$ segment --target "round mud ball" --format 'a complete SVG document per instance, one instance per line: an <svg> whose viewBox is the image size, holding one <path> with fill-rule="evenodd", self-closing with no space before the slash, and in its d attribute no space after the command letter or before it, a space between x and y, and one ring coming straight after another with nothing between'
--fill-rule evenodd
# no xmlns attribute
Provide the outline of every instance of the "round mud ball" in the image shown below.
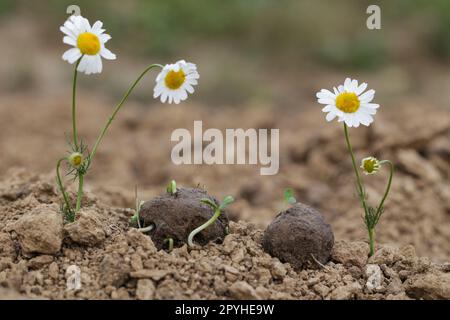
<svg viewBox="0 0 450 320"><path fill-rule="evenodd" d="M155 245L159 249L168 249L168 244L167 239L172 238L174 242L174 247L181 247L187 240L190 233L195 229L209 220L213 216L214 210L209 206L199 201L204 198L208 198L215 203L219 204L215 198L207 194L205 190L197 188L177 188L177 192L174 194L167 193L156 197L142 205L140 213L140 220L141 226L148 226L152 225L155 227L149 233ZM226 235L228 226L228 219L227 214L224 210L216 221L194 237L194 243L204 245L211 241L221 243Z"/></svg>
<svg viewBox="0 0 450 320"><path fill-rule="evenodd" d="M331 226L326 222L321 214L316 210L301 203L297 203L289 209L279 214L266 229L263 236L262 245L265 251L271 255L278 258L283 262L289 262L295 270L299 270L307 268L315 268L319 267L319 263L324 264L329 260L334 243L334 237Z"/></svg>

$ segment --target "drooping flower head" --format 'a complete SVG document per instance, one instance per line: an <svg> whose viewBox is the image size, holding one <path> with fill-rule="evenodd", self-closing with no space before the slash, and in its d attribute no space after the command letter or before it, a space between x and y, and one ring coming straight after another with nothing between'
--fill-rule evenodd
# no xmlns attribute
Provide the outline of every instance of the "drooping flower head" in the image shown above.
<svg viewBox="0 0 450 320"><path fill-rule="evenodd" d="M104 34L103 23L100 21L95 22L92 27L87 19L81 16L71 15L60 29L65 35L63 39L63 42L74 47L65 52L62 57L62 59L72 64L82 57L77 70L88 75L102 72L102 58L110 60L116 59L116 55L106 48L105 47L105 43L112 38L109 34Z"/></svg>
<svg viewBox="0 0 450 320"><path fill-rule="evenodd" d="M367 157L363 159L362 159L360 168L361 167L362 168L364 173L367 175L374 174L378 172L380 168L380 161L374 157Z"/></svg>
<svg viewBox="0 0 450 320"><path fill-rule="evenodd" d="M75 168L79 168L83 161L83 156L82 154L78 152L75 152L69 155L68 160L71 166Z"/></svg>
<svg viewBox="0 0 450 320"><path fill-rule="evenodd" d="M183 59L173 64L165 65L162 70L158 75L156 79L156 85L154 88L154 99L159 97L164 104L165 102L178 104L182 101L187 99L188 93L192 94L194 91L194 86L198 84L199 75L195 64L186 62Z"/></svg>
<svg viewBox="0 0 450 320"><path fill-rule="evenodd" d="M364 91L368 88L366 83L362 83L359 85L357 80L346 78L344 84L333 88L333 92L323 89L316 94L319 103L326 105L322 110L323 112L327 113L326 118L327 121L331 121L337 117L339 122L344 122L349 127L357 127L361 124L368 126L373 122L373 117L380 105L372 103L375 94L375 90Z"/></svg>

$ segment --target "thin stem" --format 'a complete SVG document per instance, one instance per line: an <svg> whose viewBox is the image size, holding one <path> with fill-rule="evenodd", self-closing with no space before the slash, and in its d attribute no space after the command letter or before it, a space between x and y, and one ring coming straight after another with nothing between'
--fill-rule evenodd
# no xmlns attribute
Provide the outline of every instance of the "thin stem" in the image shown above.
<svg viewBox="0 0 450 320"><path fill-rule="evenodd" d="M72 98L72 116L73 136L73 141L75 150L78 150L78 137L76 119L76 91L77 87L78 67L82 58L82 57L76 62L75 67L73 79Z"/></svg>
<svg viewBox="0 0 450 320"><path fill-rule="evenodd" d="M379 205L377 210L377 214L379 214L381 211L383 207L385 201L390 191L391 186L393 177L394 169L393 163L391 161L387 160L383 160L379 163L382 164L387 163L390 167L390 173L387 186L385 192L381 201Z"/></svg>
<svg viewBox="0 0 450 320"><path fill-rule="evenodd" d="M163 66L159 64L152 64L146 68L131 86L126 93L122 99L116 107L104 126L100 134L97 139L95 144L90 155L90 161L92 161L97 151L97 149L103 138L107 130L124 103L127 99L133 90L140 81L145 75L146 73L152 69L152 68L157 67L163 68Z"/></svg>
<svg viewBox="0 0 450 320"><path fill-rule="evenodd" d="M369 239L369 243L370 249L369 256L372 256L374 254L375 250L375 232L374 228L370 228L369 230L368 228Z"/></svg>
<svg viewBox="0 0 450 320"><path fill-rule="evenodd" d="M194 230L189 234L188 239L188 245L192 247L194 246L193 241L194 236L200 232L205 229L217 220L218 217L220 216L221 212L220 208L216 208L215 211L214 215L205 223Z"/></svg>
<svg viewBox="0 0 450 320"><path fill-rule="evenodd" d="M78 179L78 189L77 196L75 213L76 213L80 210L81 206L82 199L83 195L83 190L84 176L83 174L79 174Z"/></svg>
<svg viewBox="0 0 450 320"><path fill-rule="evenodd" d="M352 147L350 141L348 132L348 128L345 122L344 124L344 132L348 150L351 156L352 163L355 173L357 181L357 184L359 189L360 199L365 212L367 212L367 208L365 200L364 190L363 183L359 174L354 155Z"/></svg>
<svg viewBox="0 0 450 320"><path fill-rule="evenodd" d="M57 163L56 169L57 183L63 196L64 201L68 210L71 211L71 207L69 199L64 187L60 174L60 168L62 161L66 160L65 158L61 158Z"/></svg>

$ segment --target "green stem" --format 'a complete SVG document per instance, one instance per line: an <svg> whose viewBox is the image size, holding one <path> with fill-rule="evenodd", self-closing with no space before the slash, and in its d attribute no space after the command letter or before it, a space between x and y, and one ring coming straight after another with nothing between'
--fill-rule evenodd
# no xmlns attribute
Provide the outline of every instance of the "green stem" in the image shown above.
<svg viewBox="0 0 450 320"><path fill-rule="evenodd" d="M78 179L79 180L77 196L75 213L76 213L80 210L81 206L82 199L83 195L83 190L84 176L83 174L79 174Z"/></svg>
<svg viewBox="0 0 450 320"><path fill-rule="evenodd" d="M369 239L369 243L370 249L369 256L372 256L374 254L375 250L375 232L374 228L370 228L369 230L368 228Z"/></svg>
<svg viewBox="0 0 450 320"><path fill-rule="evenodd" d="M78 151L78 137L76 119L76 97L77 81L78 73L77 69L79 65L82 58L82 57L76 62L73 79L72 98L72 117L73 137L74 149Z"/></svg>
<svg viewBox="0 0 450 320"><path fill-rule="evenodd" d="M194 236L200 232L205 229L217 220L218 217L220 216L221 212L220 208L216 208L215 211L214 215L205 223L194 230L189 234L188 239L188 245L192 247L193 245L194 247L193 240Z"/></svg>
<svg viewBox="0 0 450 320"><path fill-rule="evenodd" d="M387 160L383 160L379 162L381 165L385 163L387 163L390 167L390 173L387 186L385 192L381 201L379 205L377 210L377 214L379 214L381 211L383 207L385 201L390 191L391 186L393 177L394 169L393 163L391 161Z"/></svg>
<svg viewBox="0 0 450 320"><path fill-rule="evenodd" d="M359 190L359 194L361 202L365 212L367 212L367 207L366 203L365 198L363 183L359 174L354 155L352 147L350 142L347 125L344 122L344 132L348 150L351 156L352 163L355 173Z"/></svg>
<svg viewBox="0 0 450 320"><path fill-rule="evenodd" d="M57 182L61 192L63 196L64 201L66 205L67 211L68 209L70 213L72 211L69 199L64 187L60 174L60 168L62 161L66 160L65 158L61 158L57 163L56 170Z"/></svg>
<svg viewBox="0 0 450 320"><path fill-rule="evenodd" d="M119 103L115 108L112 114L107 121L98 137L90 155L90 161L92 162L93 159L97 151L97 149L103 138L107 130L124 103L127 99L133 90L140 81L145 75L146 73L152 69L152 68L157 67L163 68L163 66L159 64L152 64L146 68L131 86L126 93L122 99Z"/></svg>

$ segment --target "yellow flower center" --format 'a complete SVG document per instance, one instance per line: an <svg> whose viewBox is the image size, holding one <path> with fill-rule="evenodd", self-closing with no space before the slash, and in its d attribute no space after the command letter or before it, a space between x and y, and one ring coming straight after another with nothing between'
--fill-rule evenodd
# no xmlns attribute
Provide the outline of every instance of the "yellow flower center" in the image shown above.
<svg viewBox="0 0 450 320"><path fill-rule="evenodd" d="M180 69L178 72L173 71L173 70L168 72L165 78L165 85L170 89L175 90L181 87L181 86L184 82L186 77L185 73Z"/></svg>
<svg viewBox="0 0 450 320"><path fill-rule="evenodd" d="M77 41L77 45L80 50L82 54L91 55L96 55L100 50L100 42L98 37L94 34L89 32L86 32L79 35Z"/></svg>
<svg viewBox="0 0 450 320"><path fill-rule="evenodd" d="M346 113L352 113L356 112L359 108L360 106L360 102L357 95L354 93L348 92L344 92L340 94L339 94L336 99L336 104L337 108Z"/></svg>

